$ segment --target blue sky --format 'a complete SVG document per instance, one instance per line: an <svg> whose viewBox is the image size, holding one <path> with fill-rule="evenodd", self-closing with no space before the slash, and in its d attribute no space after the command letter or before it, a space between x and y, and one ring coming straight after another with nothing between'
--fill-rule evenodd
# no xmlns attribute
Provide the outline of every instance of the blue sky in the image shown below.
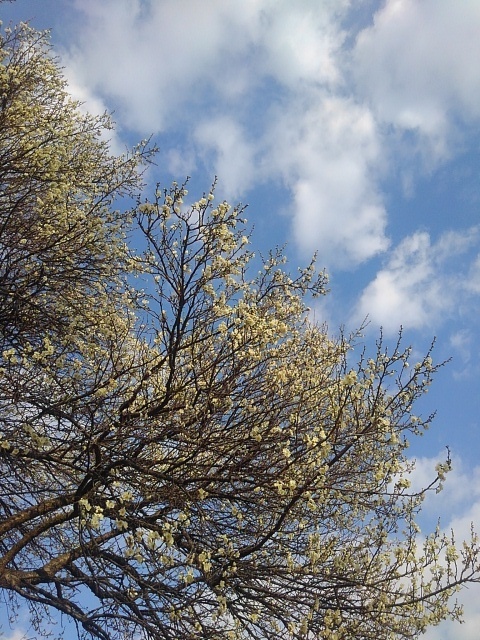
<svg viewBox="0 0 480 640"><path fill-rule="evenodd" d="M351 330L369 316L364 340L371 345L381 325L388 340L394 340L401 324L407 340L420 354L436 335L438 359L453 358L439 375L424 403L424 412L438 411L432 430L411 449L417 460L417 480L428 479L448 443L455 463L445 491L424 508L428 523L439 514L446 529L452 524L467 537L471 519L480 524L480 402L479 398L480 346L480 1L472 0L196 0L19 0L0 5L3 22L29 20L37 28L51 28L53 47L61 59L73 94L85 102L89 111L113 111L118 127L111 146L119 151L150 134L161 150L149 179L165 184L191 175L190 193L205 191L217 174L219 196L249 204L247 216L254 229L252 244L261 251L287 242L292 265L304 263L315 250L331 277L331 294L314 309L317 318L327 321L333 331L341 324ZM471 588L461 596L466 605L466 624L459 627L446 624L427 633L428 640L475 640L480 620L480 590Z"/></svg>

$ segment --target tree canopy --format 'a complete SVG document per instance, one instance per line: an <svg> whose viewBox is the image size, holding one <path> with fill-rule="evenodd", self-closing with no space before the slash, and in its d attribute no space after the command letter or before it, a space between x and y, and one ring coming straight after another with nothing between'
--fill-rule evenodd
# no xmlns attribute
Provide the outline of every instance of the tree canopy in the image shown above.
<svg viewBox="0 0 480 640"><path fill-rule="evenodd" d="M416 521L426 491L440 488L450 461L440 464L429 488L413 493L409 484L408 438L422 433L433 417L415 415L415 405L438 369L429 352L415 364L400 341L389 350L379 341L371 358L362 354L353 365L353 338L335 337L310 317L309 299L326 293L326 275L315 271L315 262L291 276L280 249L261 259L252 254L242 208L215 201L215 185L197 200L189 198L185 183L155 189L148 198L142 190L142 167L151 154L144 143L122 158L111 154L104 134L111 126L110 118L87 115L69 98L59 65L50 55L47 36L22 25L2 34L0 79L0 585L14 616L17 604L27 603L38 635L46 631L49 612L60 612L76 622L79 636L111 640L119 638L177 639L374 639L415 638L430 625L461 614L452 596L461 585L479 579L479 551L476 535L461 546L438 530L421 537ZM115 210L115 199L130 197L127 211Z"/></svg>

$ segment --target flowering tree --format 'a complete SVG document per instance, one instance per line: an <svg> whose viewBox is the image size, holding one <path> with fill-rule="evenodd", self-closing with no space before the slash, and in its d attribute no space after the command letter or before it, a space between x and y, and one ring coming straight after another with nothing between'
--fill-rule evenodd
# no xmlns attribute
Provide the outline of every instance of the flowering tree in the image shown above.
<svg viewBox="0 0 480 640"><path fill-rule="evenodd" d="M139 188L139 166L149 155L144 146L128 157L112 158L100 136L109 120L84 116L66 94L58 67L49 57L45 37L23 26L2 38L0 134L0 584L14 615L17 602L27 602L38 634L46 630L45 617L53 610L69 616L83 637L174 639L414 638L428 626L461 614L450 598L459 586L479 578L479 551L475 535L460 547L437 531L420 541L415 521L425 493L409 490L408 436L420 434L432 419L414 415L413 408L437 369L429 354L409 368L410 351L397 344L390 353L379 343L376 353L352 366L350 340L330 337L325 328L309 321L307 299L325 293L326 278L311 265L294 276L287 275L281 251L258 262L250 251L241 209L215 203L214 189L187 207L185 184L157 190L151 199L139 200L128 215L112 210L113 199ZM439 488L450 463L445 461L429 488ZM126 234L134 230L138 252Z"/></svg>

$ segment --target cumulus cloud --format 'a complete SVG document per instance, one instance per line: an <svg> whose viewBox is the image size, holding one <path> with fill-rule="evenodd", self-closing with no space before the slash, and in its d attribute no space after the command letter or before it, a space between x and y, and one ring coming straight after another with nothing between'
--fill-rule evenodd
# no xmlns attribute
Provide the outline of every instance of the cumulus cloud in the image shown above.
<svg viewBox="0 0 480 640"><path fill-rule="evenodd" d="M6 636L3 635L1 636L3 640L27 640L28 638L27 634L19 630L15 630L17 631L13 631L10 635Z"/></svg>
<svg viewBox="0 0 480 640"><path fill-rule="evenodd" d="M401 129L415 131L422 139L421 144L427 144L430 160L438 160L449 154L448 139L453 122L452 114L467 121L480 118L480 67L472 62L480 57L480 40L477 35L480 25L480 4L475 0L465 0L460 8L448 0L388 0L375 15L373 25L363 30L358 36L353 59L353 72L360 92L373 107L378 118Z"/></svg>
<svg viewBox="0 0 480 640"><path fill-rule="evenodd" d="M477 340L471 329L459 329L451 334L449 341L452 349L454 368L452 374L455 380L464 380L470 377L474 371L479 371L478 363L477 344Z"/></svg>
<svg viewBox="0 0 480 640"><path fill-rule="evenodd" d="M215 172L228 197L247 199L249 190L268 181L281 182L289 197L283 209L291 215L293 237L303 252L319 251L322 262L330 268L355 266L387 250L390 244L387 231L388 214L381 181L394 175L399 157L407 167L419 153L431 168L452 154L452 133L458 120L472 122L480 117L480 67L471 61L480 55L480 6L476 0L465 0L460 11L447 0L387 0L373 15L373 23L353 34L347 30L349 12L359 7L350 0L303 0L293 3L288 0L241 0L199 3L194 0L103 0L75 0L79 20L72 38L61 55L72 77L114 110L123 124L142 137L156 133L171 171L207 169L210 179ZM391 293L394 310L404 301L398 286L382 281L393 274L381 273L376 286ZM164 149L161 133L177 136L173 147ZM412 303L406 315L417 323L419 307ZM414 168L402 179L416 181Z"/></svg>
<svg viewBox="0 0 480 640"><path fill-rule="evenodd" d="M200 4L191 0L179 0L153 3L137 0L109 0L99 3L94 0L83 0L75 5L85 21L76 46L69 48L68 64L74 67L87 83L119 106L123 118L135 132L157 132L176 125L206 101L218 102L219 97L236 97L244 91L250 80L249 69L251 42L255 38L260 12L253 1L225 3L220 0Z"/></svg>
<svg viewBox="0 0 480 640"><path fill-rule="evenodd" d="M370 109L344 93L343 50L345 34L340 25L350 3L346 0L287 2L213 2L200 6L191 0L158 3L120 0L100 2L76 2L84 22L79 41L64 56L74 75L107 100L115 103L123 122L143 135L164 130L190 133L198 159L219 177L221 186L230 197L239 198L261 181L281 180L292 197L285 209L290 211L295 239L304 251L319 250L324 263L330 266L359 263L386 249L386 211L376 178L381 160L381 140ZM198 166L185 144L188 162L182 162L179 147L166 153L170 167Z"/></svg>
<svg viewBox="0 0 480 640"><path fill-rule="evenodd" d="M469 276L466 282L466 286L469 291L476 294L480 294L480 253L472 263L469 273Z"/></svg>
<svg viewBox="0 0 480 640"><path fill-rule="evenodd" d="M105 102L84 83L77 78L71 68L65 69L65 75L68 85L68 91L73 99L79 101L81 112L99 116L109 112ZM121 139L121 135L118 129L103 131L103 139L108 142L112 153L120 155L126 152L126 145Z"/></svg>
<svg viewBox="0 0 480 640"><path fill-rule="evenodd" d="M459 456L453 455L452 460L452 470L447 474L443 490L438 494L433 491L427 492L422 511L424 517L433 518L434 524L440 516L442 523L442 527L448 530L452 525L452 521L456 521L458 526L461 520L463 525L454 527L460 538L468 538L470 534L470 523L476 519L472 517L471 510L478 508L473 506L477 501L480 507L480 466L468 468ZM415 458L415 466L410 478L413 490L418 491L429 486L436 476L435 466L439 463L445 463L448 452L444 449L433 456L422 456ZM468 520L468 526L464 525Z"/></svg>
<svg viewBox="0 0 480 640"><path fill-rule="evenodd" d="M452 470L447 476L443 491L439 495L432 492L428 493L422 509L422 522L425 526L425 532L431 531L440 516L441 530L449 535L453 529L457 543L470 540L472 523L480 523L480 466L469 468L459 458L454 456L452 462ZM464 607L464 624L445 622L438 628L429 628L423 637L428 640L477 640L480 621L480 613L478 606L480 595L480 585L474 585L461 591L458 598ZM418 490L427 486L435 476L435 464L446 461L444 451L435 456L417 458L414 470L411 477L413 489Z"/></svg>
<svg viewBox="0 0 480 640"><path fill-rule="evenodd" d="M338 56L345 39L345 34L339 26L338 21L346 12L350 4L349 0L329 0L319 3L315 0L305 0L295 3L282 1L264 3L262 14L262 30L260 36L264 51L263 64L264 72L270 75L289 88L299 90L302 83L320 85L335 86L342 82L342 73Z"/></svg>
<svg viewBox="0 0 480 640"><path fill-rule="evenodd" d="M357 321L368 316L374 326L382 325L386 333L393 334L402 326L407 329L419 329L432 326L446 319L454 310L458 301L464 296L465 290L473 286L471 277L466 274L458 271L458 263L453 267L449 259L457 258L468 251L478 238L478 228L473 228L465 232L446 232L433 244L428 232L417 232L407 237L393 250L385 267L381 269L363 291L357 304L354 316Z"/></svg>
<svg viewBox="0 0 480 640"><path fill-rule="evenodd" d="M478 609L478 602L480 598L480 590L478 585L473 585L467 589L463 589L459 595L459 601L462 603L464 612L463 618L464 622L460 625L456 622L445 621L437 628L433 627L428 629L422 637L423 640L478 640L478 631L480 627L480 613Z"/></svg>
<svg viewBox="0 0 480 640"><path fill-rule="evenodd" d="M268 141L271 173L280 175L292 192L293 200L292 206L295 238L300 246L310 252L318 248L322 262L335 266L361 262L386 249L389 243L385 235L386 211L374 177L374 168L382 155L376 126L368 109L347 98L333 97L318 90L306 104L298 101L274 114Z"/></svg>
<svg viewBox="0 0 480 640"><path fill-rule="evenodd" d="M199 146L203 155L213 153L214 157L212 163L216 175L221 176L221 190L229 199L238 199L248 186L255 182L255 146L253 142L248 140L244 132L236 121L226 116L217 118L204 121L199 124L194 133L194 139Z"/></svg>

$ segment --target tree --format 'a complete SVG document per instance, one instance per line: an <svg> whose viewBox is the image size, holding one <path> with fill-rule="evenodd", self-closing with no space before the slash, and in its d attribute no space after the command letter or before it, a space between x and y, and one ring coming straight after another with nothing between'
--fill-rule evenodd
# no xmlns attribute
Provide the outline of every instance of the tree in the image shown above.
<svg viewBox="0 0 480 640"><path fill-rule="evenodd" d="M112 157L101 137L110 120L82 115L77 104L69 99L57 63L49 57L47 38L23 25L2 37L0 137L0 308L0 586L12 605L27 601L39 636L49 611L64 613L77 624L79 636L97 638L208 639L281 638L414 638L428 626L461 614L450 598L461 585L479 579L479 551L476 536L460 547L437 531L420 542L416 518L427 489L439 489L450 462L439 465L432 485L418 494L409 490L408 436L422 433L432 419L413 415L414 406L438 368L430 354L408 368L410 352L398 342L390 353L379 340L375 355L352 366L352 339L330 337L325 327L310 321L308 298L326 293L326 275L315 273L314 261L294 277L287 275L281 250L258 261L250 251L241 208L215 202L213 189L186 207L186 184L156 190L150 200L138 197L128 214L112 210L114 198L140 191L140 165L150 157L145 145L123 158Z"/></svg>

